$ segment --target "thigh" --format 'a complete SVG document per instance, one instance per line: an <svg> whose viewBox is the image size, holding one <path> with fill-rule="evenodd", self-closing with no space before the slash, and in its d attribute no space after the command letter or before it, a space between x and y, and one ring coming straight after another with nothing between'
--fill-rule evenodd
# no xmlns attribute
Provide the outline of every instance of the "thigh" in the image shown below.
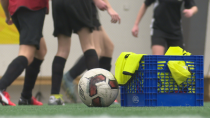
<svg viewBox="0 0 210 118"><path fill-rule="evenodd" d="M90 33L88 28L82 28L79 32L78 30L78 34L80 39L81 46L83 51L84 52L90 49L95 49L93 40L92 39L92 33Z"/></svg>
<svg viewBox="0 0 210 118"><path fill-rule="evenodd" d="M93 38L94 46L96 51L99 57L100 55L101 57L102 48L104 47L101 47L103 42L102 39L101 31L95 30L94 30L92 34Z"/></svg>
<svg viewBox="0 0 210 118"><path fill-rule="evenodd" d="M39 49L39 45L41 37L42 37L42 33L44 21L45 18L46 8L40 10L34 11L32 11L28 9L24 8L20 8L16 13L19 24L20 40L20 45L33 45L38 49Z"/></svg>
<svg viewBox="0 0 210 118"><path fill-rule="evenodd" d="M102 37L101 49L102 51L101 56L109 57L113 57L112 56L114 49L114 44L113 43L105 31L103 27L100 27L101 31L101 39Z"/></svg>
<svg viewBox="0 0 210 118"><path fill-rule="evenodd" d="M70 52L71 38L69 36L63 35L58 35L58 50L56 56L59 56L64 58L67 59Z"/></svg>

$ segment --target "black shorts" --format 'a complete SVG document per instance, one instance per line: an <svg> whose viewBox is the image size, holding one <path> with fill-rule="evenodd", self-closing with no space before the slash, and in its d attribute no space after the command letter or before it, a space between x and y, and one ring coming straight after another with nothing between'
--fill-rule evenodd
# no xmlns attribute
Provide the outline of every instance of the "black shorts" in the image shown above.
<svg viewBox="0 0 210 118"><path fill-rule="evenodd" d="M93 19L92 17L94 29L96 30L100 30L101 22L100 24L99 18L98 11L93 1L92 4L92 13Z"/></svg>
<svg viewBox="0 0 210 118"><path fill-rule="evenodd" d="M92 33L93 28L94 28L92 24L92 11L91 4L92 0L52 0L52 8L54 24L54 31L53 35L56 37L60 34L66 35L67 36L71 36L72 32L76 33L85 27L88 28Z"/></svg>
<svg viewBox="0 0 210 118"><path fill-rule="evenodd" d="M163 46L167 49L171 46L178 46L182 48L183 50L184 48L184 43L182 38L178 39L172 39L160 37L152 36L151 38L152 46L155 45L159 45Z"/></svg>
<svg viewBox="0 0 210 118"><path fill-rule="evenodd" d="M166 49L166 50L171 46L178 46L184 49L184 44L182 35L181 31L175 31L180 33L176 33L179 35L176 35L170 34L159 29L154 29L152 30L151 43L152 45L150 46L156 45L160 45L165 47Z"/></svg>
<svg viewBox="0 0 210 118"><path fill-rule="evenodd" d="M20 45L33 45L38 49L39 49L40 41L41 37L43 36L42 33L44 22L46 10L46 8L45 8L35 11L30 10L24 7L22 7L18 9L12 17L12 20L17 28L20 34Z"/></svg>

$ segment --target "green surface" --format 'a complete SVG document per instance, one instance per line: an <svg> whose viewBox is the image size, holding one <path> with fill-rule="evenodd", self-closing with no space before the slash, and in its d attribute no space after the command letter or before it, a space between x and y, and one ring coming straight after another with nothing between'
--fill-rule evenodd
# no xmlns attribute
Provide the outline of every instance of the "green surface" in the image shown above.
<svg viewBox="0 0 210 118"><path fill-rule="evenodd" d="M45 116L49 117L53 116L53 118L54 118L55 114L57 116L110 116L108 117L114 116L118 117L125 116L123 117L132 116L144 116L148 117L152 116L156 116L160 117L165 116L165 117L170 116L183 116L204 117L210 117L210 103L205 103L203 107L122 107L118 104L112 105L110 107L104 108L98 108L88 107L83 104L68 104L64 106L51 106L47 105L39 106L17 106L13 107L9 106L0 106L0 117L6 116L5 117L5 118L9 116L17 117L17 116L21 117L22 116Z"/></svg>

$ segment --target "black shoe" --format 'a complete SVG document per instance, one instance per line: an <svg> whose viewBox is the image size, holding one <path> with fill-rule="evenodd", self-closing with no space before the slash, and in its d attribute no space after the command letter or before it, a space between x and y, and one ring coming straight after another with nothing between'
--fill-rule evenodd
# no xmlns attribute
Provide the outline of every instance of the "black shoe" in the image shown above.
<svg viewBox="0 0 210 118"><path fill-rule="evenodd" d="M20 99L18 102L18 105L36 105L40 106L44 104L43 103L39 101L34 97L32 95L31 99L26 99L22 97Z"/></svg>
<svg viewBox="0 0 210 118"><path fill-rule="evenodd" d="M22 97L21 97L18 102L18 105L31 105L31 99L26 99Z"/></svg>

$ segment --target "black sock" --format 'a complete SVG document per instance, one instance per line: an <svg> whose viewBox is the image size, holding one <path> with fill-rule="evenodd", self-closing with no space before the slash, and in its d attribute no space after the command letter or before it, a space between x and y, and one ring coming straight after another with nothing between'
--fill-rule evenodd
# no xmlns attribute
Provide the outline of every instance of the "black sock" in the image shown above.
<svg viewBox="0 0 210 118"><path fill-rule="evenodd" d="M111 70L111 59L113 58L107 57L101 57L99 60L99 67L105 69L109 71Z"/></svg>
<svg viewBox="0 0 210 118"><path fill-rule="evenodd" d="M24 85L21 95L23 98L27 99L31 99L32 95L32 91L34 87L37 77L40 71L40 67L42 63L43 60L40 60L36 58L35 57L33 61L26 69L25 76Z"/></svg>
<svg viewBox="0 0 210 118"><path fill-rule="evenodd" d="M99 62L97 54L95 50L94 49L90 49L86 51L85 50L84 55L87 69L89 70L95 68L99 68Z"/></svg>
<svg viewBox="0 0 210 118"><path fill-rule="evenodd" d="M87 68L86 67L85 58L83 54L76 63L68 72L73 79L76 79L76 77L83 73Z"/></svg>
<svg viewBox="0 0 210 118"><path fill-rule="evenodd" d="M61 82L62 81L64 66L65 68L66 59L61 57L55 56L54 59L52 66L52 83L51 94L59 94L60 90Z"/></svg>
<svg viewBox="0 0 210 118"><path fill-rule="evenodd" d="M8 67L2 78L0 80L0 90L6 89L9 85L11 85L14 80L22 73L27 66L28 65L28 61L26 57L22 56L19 56L13 60Z"/></svg>

